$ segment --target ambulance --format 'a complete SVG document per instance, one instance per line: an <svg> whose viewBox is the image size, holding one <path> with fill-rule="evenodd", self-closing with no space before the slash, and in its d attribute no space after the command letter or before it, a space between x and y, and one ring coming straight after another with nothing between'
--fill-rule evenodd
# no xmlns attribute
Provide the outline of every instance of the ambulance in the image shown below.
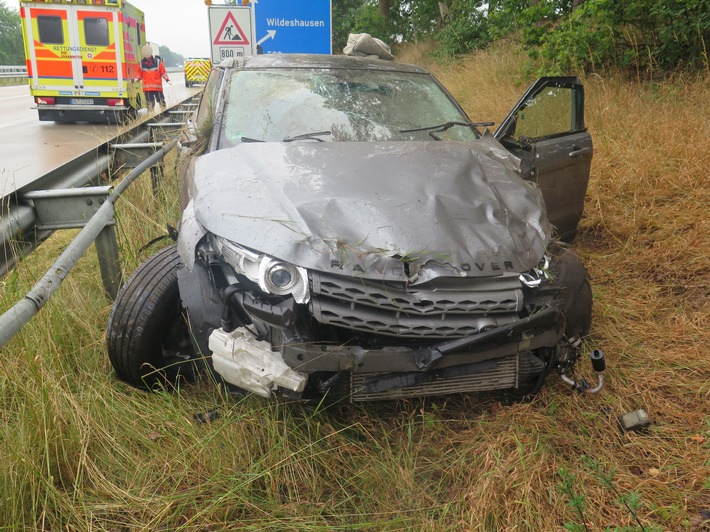
<svg viewBox="0 0 710 532"><path fill-rule="evenodd" d="M132 81L138 74L141 46L146 43L144 13L123 0L20 0L20 9L29 83L41 121L115 123L132 116L143 106L140 83Z"/></svg>

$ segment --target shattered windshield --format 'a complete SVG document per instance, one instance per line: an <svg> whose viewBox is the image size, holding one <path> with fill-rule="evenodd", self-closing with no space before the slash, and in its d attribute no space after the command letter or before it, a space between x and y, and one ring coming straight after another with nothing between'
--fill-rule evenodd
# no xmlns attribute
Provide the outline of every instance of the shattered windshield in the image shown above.
<svg viewBox="0 0 710 532"><path fill-rule="evenodd" d="M297 140L301 142L352 142L433 140L428 130L410 131L416 129L454 122L455 126L436 133L436 140L471 141L478 137L476 131L466 124L468 120L430 76L422 74L365 70L274 69L234 71L229 85L221 131L220 148L227 148L242 142L278 142Z"/></svg>

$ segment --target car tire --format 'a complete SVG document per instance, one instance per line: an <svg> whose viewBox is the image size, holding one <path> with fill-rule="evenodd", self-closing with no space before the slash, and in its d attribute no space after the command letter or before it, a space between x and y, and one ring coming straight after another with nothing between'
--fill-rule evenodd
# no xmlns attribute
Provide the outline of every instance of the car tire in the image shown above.
<svg viewBox="0 0 710 532"><path fill-rule="evenodd" d="M570 250L562 248L556 248L556 282L561 289L561 296L564 302L562 309L567 321L565 333L568 338L578 337L583 338L589 334L591 328L592 316L593 296L588 273L579 257Z"/></svg>
<svg viewBox="0 0 710 532"><path fill-rule="evenodd" d="M587 277L578 288L576 295L565 307L565 312L567 323L565 334L569 338L577 337L582 338L586 337L590 332L592 321L592 306L593 298L591 285Z"/></svg>
<svg viewBox="0 0 710 532"><path fill-rule="evenodd" d="M118 378L139 389L152 390L178 385L185 379L190 380L196 373L194 362L190 360L194 355L188 327L179 294L177 272L181 262L175 246L170 246L157 253L144 262L131 276L121 289L110 313L107 331L107 349L109 358Z"/></svg>

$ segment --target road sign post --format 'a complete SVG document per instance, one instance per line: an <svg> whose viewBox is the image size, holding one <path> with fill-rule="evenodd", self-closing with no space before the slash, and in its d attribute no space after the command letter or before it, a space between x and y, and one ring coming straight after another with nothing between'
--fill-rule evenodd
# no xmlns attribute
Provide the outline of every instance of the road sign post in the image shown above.
<svg viewBox="0 0 710 532"><path fill-rule="evenodd" d="M218 6L213 6L208 9L211 44L212 63L218 64L225 59L232 57L244 57L254 55L256 51L256 41L255 37L253 12L251 8L236 6L232 7Z"/></svg>

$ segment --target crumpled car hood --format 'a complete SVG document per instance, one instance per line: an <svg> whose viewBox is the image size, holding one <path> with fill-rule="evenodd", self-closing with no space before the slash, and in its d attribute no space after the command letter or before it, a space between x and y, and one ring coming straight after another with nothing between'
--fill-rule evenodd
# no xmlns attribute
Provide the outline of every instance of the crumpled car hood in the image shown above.
<svg viewBox="0 0 710 532"><path fill-rule="evenodd" d="M208 231L251 249L308 269L373 278L422 282L439 275L490 276L526 271L538 265L552 234L539 189L516 176L513 158L494 138L487 136L473 143L427 142L333 143L306 141L287 143L245 143L198 157L190 189L197 221Z"/></svg>

